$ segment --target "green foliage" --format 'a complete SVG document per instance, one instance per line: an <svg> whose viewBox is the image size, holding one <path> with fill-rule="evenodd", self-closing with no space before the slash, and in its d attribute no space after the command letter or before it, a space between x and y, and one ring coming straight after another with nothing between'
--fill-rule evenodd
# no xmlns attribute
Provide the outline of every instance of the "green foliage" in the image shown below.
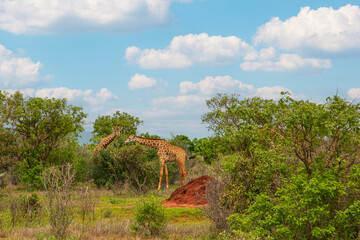
<svg viewBox="0 0 360 240"><path fill-rule="evenodd" d="M31 194L33 195L19 195L21 196L11 201L10 209L12 224L14 226L19 222L25 220L30 222L34 220L40 216L42 208L39 197L36 193Z"/></svg>
<svg viewBox="0 0 360 240"><path fill-rule="evenodd" d="M126 179L136 188L139 193L143 193L146 189L144 188L148 185L153 185L156 183L157 177L154 170L154 161L148 161L152 159L146 158L146 148L141 145L137 144L135 145L125 146L121 148L112 148L111 155L114 159L117 166L122 166L124 170L126 175Z"/></svg>
<svg viewBox="0 0 360 240"><path fill-rule="evenodd" d="M21 195L20 197L21 203L20 208L23 213L27 218L29 221L33 221L36 217L38 217L40 213L42 208L39 197L38 196L36 193L31 194L33 195Z"/></svg>
<svg viewBox="0 0 360 240"><path fill-rule="evenodd" d="M83 146L79 146L74 138L70 135L69 137L66 137L60 142L58 147L52 151L47 160L53 165L61 165L67 163L73 164L74 169L76 173L75 180L77 182L83 182L91 179L91 171L93 162L87 148Z"/></svg>
<svg viewBox="0 0 360 240"><path fill-rule="evenodd" d="M124 182L126 178L125 171L123 166L118 164L108 151L106 151L102 150L98 152L101 154L97 154L93 160L93 164L92 175L94 182L98 187L102 186L106 186L109 187L115 183L122 182Z"/></svg>
<svg viewBox="0 0 360 240"><path fill-rule="evenodd" d="M22 106L21 108L21 106L23 102L23 96L20 92L16 92L13 94L9 94L8 92L0 90L0 129L4 129L2 128L21 115Z"/></svg>
<svg viewBox="0 0 360 240"><path fill-rule="evenodd" d="M134 231L140 233L150 234L152 236L159 236L163 232L167 222L167 220L164 209L158 201L154 196L151 196L145 199L144 199L137 204L135 217L135 221L131 226Z"/></svg>
<svg viewBox="0 0 360 240"><path fill-rule="evenodd" d="M0 129L0 150L1 148L0 157L0 173L4 171L8 171L15 163L18 158L20 153L20 149L19 140L16 135L13 131L5 130L4 131Z"/></svg>
<svg viewBox="0 0 360 240"><path fill-rule="evenodd" d="M47 164L47 159L50 153L59 146L62 139L63 139L71 133L76 134L83 130L82 125L83 121L86 116L86 114L82 112L82 108L68 105L66 99L53 99L31 98L24 102L22 110L22 116L16 119L16 130L22 137L24 144L23 157L28 158L35 157L40 160L43 164Z"/></svg>
<svg viewBox="0 0 360 240"><path fill-rule="evenodd" d="M358 168L359 164L358 157L360 153L360 105L348 102L336 96L330 98L323 104L317 104L309 101L295 100L286 94L279 101L267 100L256 97L242 100L236 95L219 95L207 102L211 111L204 115L203 119L227 147L223 145L221 164L223 171L222 176L227 183L224 192L224 204L234 209L236 213L231 218L233 230L247 232L269 239L353 239L360 230L360 224L358 214L360 197Z"/></svg>
<svg viewBox="0 0 360 240"><path fill-rule="evenodd" d="M90 140L96 145L102 138L107 136L111 134L114 130L114 126L118 125L123 128L121 132L121 138L125 139L132 133L136 134L137 127L143 123L143 121L136 117L132 116L127 113L118 111L112 115L100 116L96 119L93 128L94 128L93 133L92 131L93 136Z"/></svg>
<svg viewBox="0 0 360 240"><path fill-rule="evenodd" d="M235 214L230 218L233 224L233 228L256 233L257 236L268 236L272 239L304 239L311 235L311 239L354 239L357 235L359 231L360 217L360 200L353 200L354 194L359 195L358 180L354 182L350 180L353 176L350 173L346 186L342 183L336 173L332 171L320 173L313 171L310 180L304 168L303 171L293 176L289 179L289 183L279 188L274 197L263 194L258 195L254 203L247 211L248 215ZM345 188L355 183L356 187L349 191Z"/></svg>
<svg viewBox="0 0 360 240"><path fill-rule="evenodd" d="M22 161L17 164L14 170L16 174L20 179L22 183L32 188L41 189L42 187L42 183L41 174L44 168L44 165L35 157L31 157L33 158L26 158L22 159Z"/></svg>
<svg viewBox="0 0 360 240"><path fill-rule="evenodd" d="M21 105L23 101L23 95L19 92L12 94L0 90L0 150L1 148L0 157L0 172L7 171L14 165L19 155L20 149L19 139L17 138L16 134L17 133L13 131L11 123L20 115L21 109Z"/></svg>
<svg viewBox="0 0 360 240"><path fill-rule="evenodd" d="M21 140L23 144L21 152L22 162L19 168L20 175L23 183L32 185L38 187L40 171L46 166L57 163L50 161L56 159L54 151L61 146L66 138L74 142L77 134L83 130L82 124L86 114L82 112L82 108L68 105L66 99L52 99L30 98L23 102L19 118L14 119L17 133L21 136ZM62 154L69 152L71 155L71 151L63 151ZM54 154L52 159L50 156Z"/></svg>
<svg viewBox="0 0 360 240"><path fill-rule="evenodd" d="M172 139L169 139L169 143L171 144L179 147L186 151L188 153L194 151L194 145L193 143L187 136L183 135L175 135L177 136L172 136Z"/></svg>
<svg viewBox="0 0 360 240"><path fill-rule="evenodd" d="M204 157L204 161L209 164L215 161L217 157L218 153L218 148L219 144L221 146L220 142L220 138L216 137L212 137L208 138L203 138L197 139L196 137L193 141L193 149L192 151L196 154Z"/></svg>

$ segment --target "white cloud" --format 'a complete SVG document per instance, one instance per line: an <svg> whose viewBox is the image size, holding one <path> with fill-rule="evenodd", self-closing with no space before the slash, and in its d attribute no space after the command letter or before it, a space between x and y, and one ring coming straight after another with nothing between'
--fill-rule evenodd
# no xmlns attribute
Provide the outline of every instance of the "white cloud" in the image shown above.
<svg viewBox="0 0 360 240"><path fill-rule="evenodd" d="M65 87L61 87L57 88L44 88L36 91L35 95L36 97L47 98L58 98L56 99L62 98L66 98L70 101L71 101L77 98L81 98L89 96L92 94L92 90L88 89L89 90L72 89L69 89Z"/></svg>
<svg viewBox="0 0 360 240"><path fill-rule="evenodd" d="M6 88L10 87L11 88L17 88L29 86L38 82L41 81L47 80L46 77L42 77L39 75L39 71L42 66L40 62L34 62L28 57L19 57L11 51L7 49L2 45L0 43L0 87Z"/></svg>
<svg viewBox="0 0 360 240"><path fill-rule="evenodd" d="M165 106L171 108L189 108L193 106L205 105L205 100L208 98L196 95L181 95L183 96L171 97L167 97L154 99L152 102L155 105L160 105Z"/></svg>
<svg viewBox="0 0 360 240"><path fill-rule="evenodd" d="M93 106L97 106L106 102L111 99L117 99L118 97L108 89L107 88L103 88L98 92L96 93L95 97L93 96L88 97L84 97L84 100L88 102L89 104Z"/></svg>
<svg viewBox="0 0 360 240"><path fill-rule="evenodd" d="M288 71L296 71L300 70L307 71L311 71L329 68L331 67L331 60L327 59L307 58L303 58L296 54L281 54L276 57L271 53L271 55L261 56L261 51L259 56L252 55L247 57L247 59L251 59L255 61L246 61L240 64L241 69L248 71L277 71L281 72ZM272 57L276 58L271 59Z"/></svg>
<svg viewBox="0 0 360 240"><path fill-rule="evenodd" d="M173 110L172 110L161 108L156 108L156 107L149 110L144 111L142 114L144 118L149 119L162 119L166 118L179 116L184 114L185 113L178 110L179 109Z"/></svg>
<svg viewBox="0 0 360 240"><path fill-rule="evenodd" d="M238 80L234 79L230 76L218 76L214 77L208 76L202 80L197 83L194 83L189 81L185 81L180 83L180 94L186 94L190 92L194 92L196 91L203 95L211 95L217 92L222 92L233 91L238 88L242 92L250 92L254 91L254 87L252 85L248 85L243 83Z"/></svg>
<svg viewBox="0 0 360 240"><path fill-rule="evenodd" d="M63 98L67 98L68 101L73 102L85 102L93 107L99 106L107 102L112 99L118 99L118 97L107 88L102 88L99 92L95 93L90 89L83 90L79 89L70 89L66 87L61 87L57 88L46 88L40 89L36 91L32 90L32 91L24 89L19 91L24 91L27 93L31 93L27 96L32 96L44 98L56 98L58 99Z"/></svg>
<svg viewBox="0 0 360 240"><path fill-rule="evenodd" d="M24 96L28 97L32 97L34 95L35 91L34 89L30 88L27 88L23 89L6 89L2 91L4 91L9 92L7 93L13 94L18 91L24 95Z"/></svg>
<svg viewBox="0 0 360 240"><path fill-rule="evenodd" d="M249 52L245 55L244 60L247 61L264 61L273 59L279 56L279 55L274 47L268 47L270 48L266 48L259 50L261 51L257 51L253 48L251 48Z"/></svg>
<svg viewBox="0 0 360 240"><path fill-rule="evenodd" d="M278 17L273 18L267 23L260 27L254 37L255 44L263 43L271 46L275 46L282 50L302 52L305 50L310 51L315 50L328 53L340 53L346 51L360 50L360 10L359 6L349 4L336 10L330 7L322 7L316 10L312 10L308 7L301 8L297 16L292 17L282 22Z"/></svg>
<svg viewBox="0 0 360 240"><path fill-rule="evenodd" d="M348 90L347 93L348 96L353 99L360 99L360 88L352 88Z"/></svg>
<svg viewBox="0 0 360 240"><path fill-rule="evenodd" d="M180 36L174 37L170 44L167 48L158 50L152 49L148 49L142 50L134 46L127 48L125 57L130 64L138 64L143 68L153 69L166 68L184 68L195 65L219 65L230 64L238 61L240 57L245 55L250 48L250 46L239 38L232 36L227 37L217 36L209 36L205 32L197 35L193 34L189 34L184 36Z"/></svg>
<svg viewBox="0 0 360 240"><path fill-rule="evenodd" d="M287 88L280 86L275 86L271 87L263 87L256 89L256 91L253 95L253 96L257 96L266 99L272 99L277 100L281 98L281 92L289 92L294 99L298 99L305 98L305 95L301 94L296 94L291 90Z"/></svg>
<svg viewBox="0 0 360 240"><path fill-rule="evenodd" d="M250 84L246 84L236 79L234 79L230 76L219 76L213 77L209 76L198 82L194 83L189 81L185 81L180 84L180 94L186 94L192 92L198 95L188 95L190 100L193 96L197 96L201 99L206 99L216 93L228 92L239 93L244 97L252 97L257 96L268 99L279 99L281 96L281 92L288 92L295 98L302 98L306 97L302 94L297 94L287 88L280 86L265 87L257 88ZM170 98L161 99L161 102L173 101L175 97L168 97ZM178 96L175 100L185 99L186 95L184 96ZM184 104L180 106L184 106Z"/></svg>
<svg viewBox="0 0 360 240"><path fill-rule="evenodd" d="M133 90L136 89L146 88L150 88L156 85L157 82L155 78L148 77L144 75L138 73L133 76L128 84L129 88Z"/></svg>
<svg viewBox="0 0 360 240"><path fill-rule="evenodd" d="M92 32L96 31L103 32L130 32L154 26L161 26L169 23L172 19L172 14L170 10L171 3L177 0L111 0L107 1L99 0L79 0L75 1L69 0L6 0L0 0L0 29L8 31L17 34L30 34L39 33L43 34L56 33L83 32ZM188 1L180 0L177 2L190 2Z"/></svg>

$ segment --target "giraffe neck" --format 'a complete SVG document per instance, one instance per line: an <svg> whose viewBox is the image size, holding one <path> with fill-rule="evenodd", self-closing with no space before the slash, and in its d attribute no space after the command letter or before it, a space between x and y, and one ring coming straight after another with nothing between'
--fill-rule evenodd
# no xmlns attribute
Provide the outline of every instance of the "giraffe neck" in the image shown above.
<svg viewBox="0 0 360 240"><path fill-rule="evenodd" d="M143 145L157 149L159 149L160 145L159 142L160 144L161 139L150 139L138 137L135 137L136 141L137 142Z"/></svg>
<svg viewBox="0 0 360 240"><path fill-rule="evenodd" d="M115 132L113 132L113 133L106 137L105 137L104 141L104 145L105 147L109 144L114 140L116 136Z"/></svg>

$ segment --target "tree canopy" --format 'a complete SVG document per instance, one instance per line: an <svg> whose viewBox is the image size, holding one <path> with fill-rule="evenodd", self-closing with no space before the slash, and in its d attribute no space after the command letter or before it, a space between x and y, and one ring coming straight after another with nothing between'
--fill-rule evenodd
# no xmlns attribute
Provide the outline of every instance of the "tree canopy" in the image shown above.
<svg viewBox="0 0 360 240"><path fill-rule="evenodd" d="M256 97L241 100L238 95L218 95L207 102L210 111L203 116L203 121L222 139L224 155L221 159L224 179L227 183L223 197L224 204L234 209L236 213L231 217L233 228L271 239L324 239L337 238L348 239L359 233L360 219L360 182L360 104L351 103L337 96L327 98L326 103L316 103L309 101L295 100L285 92L279 101L267 100Z"/></svg>

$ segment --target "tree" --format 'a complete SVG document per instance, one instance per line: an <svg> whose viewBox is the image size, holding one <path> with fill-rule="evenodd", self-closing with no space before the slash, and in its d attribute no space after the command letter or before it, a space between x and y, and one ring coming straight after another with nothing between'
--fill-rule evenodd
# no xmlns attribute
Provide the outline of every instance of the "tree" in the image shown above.
<svg viewBox="0 0 360 240"><path fill-rule="evenodd" d="M152 161L146 158L146 148L138 144L134 145L124 146L120 148L113 148L111 152L111 156L115 159L116 166L122 166L123 169L126 176L126 180L130 182L136 189L139 194L146 192L146 186L151 185L155 185L157 180L157 175L154 170L154 166L156 162Z"/></svg>
<svg viewBox="0 0 360 240"><path fill-rule="evenodd" d="M5 170L5 171L12 167L16 161L19 155L20 147L20 143L18 138L12 128L11 122L20 115L21 109L21 105L23 101L23 96L20 92L16 92L12 94L0 90L0 149L2 150L0 153L0 172Z"/></svg>
<svg viewBox="0 0 360 240"><path fill-rule="evenodd" d="M172 133L172 139L169 139L169 143L171 144L179 147L186 151L189 156L190 156L190 154L194 149L194 145L192 141L187 136L183 135L178 135L174 136Z"/></svg>
<svg viewBox="0 0 360 240"><path fill-rule="evenodd" d="M218 137L212 137L208 138L199 138L201 139L194 138L193 143L193 150L195 154L199 155L204 157L204 161L209 164L213 162L217 157L218 153L218 146L220 145L221 139Z"/></svg>
<svg viewBox="0 0 360 240"><path fill-rule="evenodd" d="M3 91L0 90L0 129L2 130L4 127L4 125L8 124L10 120L13 120L21 114L21 106L23 102L23 96L20 92L16 92L13 94Z"/></svg>
<svg viewBox="0 0 360 240"><path fill-rule="evenodd" d="M239 230L255 234L260 237L272 239L347 239L356 238L360 230L360 163L359 159L360 149L360 104L351 103L336 96L329 98L322 104L293 99L285 93L279 101L261 99L257 97L241 100L238 96L219 95L207 102L211 112L204 115L203 120L230 148L223 151L226 156L221 158L222 174L226 183L223 196L224 204L233 208L236 213L231 216L232 230Z"/></svg>
<svg viewBox="0 0 360 240"><path fill-rule="evenodd" d="M50 154L60 145L61 141L73 134L73 138L84 129L82 127L83 121L86 116L81 107L79 107L68 105L66 99L56 99L30 98L23 102L21 109L20 116L14 120L16 125L16 132L20 135L23 144L22 151L22 161L20 167L22 173L23 181L26 183L40 185L40 180L39 175L42 168L47 165L52 164L48 162Z"/></svg>
<svg viewBox="0 0 360 240"><path fill-rule="evenodd" d="M100 116L96 119L93 128L94 128L93 133L92 131L93 136L90 140L95 144L97 144L102 138L107 136L111 134L113 131L114 126L118 125L124 128L122 129L121 134L124 135L129 135L132 133L136 134L137 128L137 127L143 123L144 122L137 117L135 117L130 115L127 113L118 111L112 115Z"/></svg>
<svg viewBox="0 0 360 240"><path fill-rule="evenodd" d="M8 171L15 163L20 153L20 148L18 139L15 134L14 132L8 131L0 131L0 150L1 148L0 157L0 172L4 171Z"/></svg>

